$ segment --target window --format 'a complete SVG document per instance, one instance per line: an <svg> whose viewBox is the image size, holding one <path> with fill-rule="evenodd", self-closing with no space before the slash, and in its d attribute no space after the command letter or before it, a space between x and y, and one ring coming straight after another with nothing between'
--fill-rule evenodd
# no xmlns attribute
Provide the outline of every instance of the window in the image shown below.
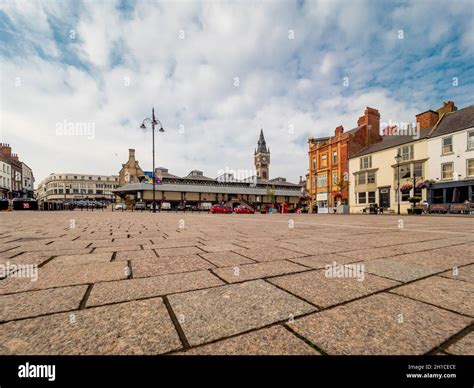
<svg viewBox="0 0 474 388"><path fill-rule="evenodd" d="M470 131L471 132L468 132L467 149L469 150L473 150L474 148L474 131Z"/></svg>
<svg viewBox="0 0 474 388"><path fill-rule="evenodd" d="M453 150L452 137L447 137L442 139L442 154L448 154L453 152Z"/></svg>
<svg viewBox="0 0 474 388"><path fill-rule="evenodd" d="M474 159L468 159L467 162L467 170L466 175L469 176L474 176Z"/></svg>
<svg viewBox="0 0 474 388"><path fill-rule="evenodd" d="M367 182L368 184L372 184L375 183L375 171L372 171L367 173Z"/></svg>
<svg viewBox="0 0 474 388"><path fill-rule="evenodd" d="M446 163L442 164L442 179L453 179L453 164L452 162L450 163Z"/></svg>
<svg viewBox="0 0 474 388"><path fill-rule="evenodd" d="M412 177L411 176L411 169L409 164L405 164L407 165L402 165L399 167L400 173L400 179L404 179Z"/></svg>
<svg viewBox="0 0 474 388"><path fill-rule="evenodd" d="M320 174L322 175L318 175L318 187L327 186L327 174Z"/></svg>
<svg viewBox="0 0 474 388"><path fill-rule="evenodd" d="M332 162L333 164L337 164L337 151L333 151L333 158Z"/></svg>
<svg viewBox="0 0 474 388"><path fill-rule="evenodd" d="M410 191L412 190L408 189L405 189L407 190L401 190L401 201L408 201L408 200L410 197Z"/></svg>
<svg viewBox="0 0 474 388"><path fill-rule="evenodd" d="M414 172L414 176L418 177L422 177L423 175L423 163L414 163L413 172Z"/></svg>
<svg viewBox="0 0 474 388"><path fill-rule="evenodd" d="M316 186L316 179L317 178L313 177L312 182L312 188L314 189Z"/></svg>
<svg viewBox="0 0 474 388"><path fill-rule="evenodd" d="M371 160L371 156L368 156L360 158L360 168L361 170L371 168L372 166Z"/></svg>
<svg viewBox="0 0 474 388"><path fill-rule="evenodd" d="M315 170L316 170L316 159L313 159L312 162L312 169Z"/></svg>
<svg viewBox="0 0 474 388"><path fill-rule="evenodd" d="M335 185L338 183L338 179L337 172L333 172L332 175L332 184Z"/></svg>
<svg viewBox="0 0 474 388"><path fill-rule="evenodd" d="M357 200L358 198L358 204L363 204L367 203L366 192L361 192L357 193L358 195Z"/></svg>
<svg viewBox="0 0 474 388"><path fill-rule="evenodd" d="M368 203L375 203L376 201L376 196L375 192L368 192Z"/></svg>
<svg viewBox="0 0 474 388"><path fill-rule="evenodd" d="M320 162L321 167L326 167L327 165L327 154L322 154L321 157L321 164Z"/></svg>
<svg viewBox="0 0 474 388"><path fill-rule="evenodd" d="M366 174L364 173L360 173L358 174L357 175L357 184L360 185L366 184Z"/></svg>
<svg viewBox="0 0 474 388"><path fill-rule="evenodd" d="M399 148L398 151L398 153L401 157L403 161L405 161L410 160L414 158L414 146L412 145L407 145L409 146L404 146Z"/></svg>

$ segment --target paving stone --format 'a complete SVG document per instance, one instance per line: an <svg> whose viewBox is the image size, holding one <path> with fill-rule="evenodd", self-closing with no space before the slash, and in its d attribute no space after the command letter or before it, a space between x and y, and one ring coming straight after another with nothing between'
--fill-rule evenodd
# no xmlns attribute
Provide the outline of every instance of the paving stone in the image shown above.
<svg viewBox="0 0 474 388"><path fill-rule="evenodd" d="M457 355L474 355L474 332L470 332L459 340L446 348L446 352L450 354Z"/></svg>
<svg viewBox="0 0 474 388"><path fill-rule="evenodd" d="M90 264L99 263L110 262L112 258L112 253L94 253L83 255L78 255L58 256L48 262L45 266L50 267L58 265L73 265Z"/></svg>
<svg viewBox="0 0 474 388"><path fill-rule="evenodd" d="M132 279L108 282L104 282L95 284L87 301L87 306L92 306L132 300L159 296L186 291L212 287L225 284L208 271L197 271L192 272L143 278L136 278Z"/></svg>
<svg viewBox="0 0 474 388"><path fill-rule="evenodd" d="M220 252L231 251L236 249L240 249L240 247L236 245L227 243L223 243L225 244L205 245L200 245L199 247L203 250L207 252Z"/></svg>
<svg viewBox="0 0 474 388"><path fill-rule="evenodd" d="M299 253L288 250L282 248L274 247L268 248L254 248L238 250L234 250L238 253L244 256L259 262L268 261L288 259L306 256L306 253Z"/></svg>
<svg viewBox="0 0 474 388"><path fill-rule="evenodd" d="M451 270L445 272L439 275L441 276L449 278L456 280L464 281L472 283L474 283L474 265L469 265L461 267L456 267Z"/></svg>
<svg viewBox="0 0 474 388"><path fill-rule="evenodd" d="M142 250L141 246L139 245L119 245L117 246L113 246L96 248L93 253L117 252L132 251L138 251Z"/></svg>
<svg viewBox="0 0 474 388"><path fill-rule="evenodd" d="M8 295L0 295L0 305L3 307L0 310L0 321L7 321L17 319L30 317L64 311L78 309L81 301L85 294L87 289L86 285L82 286L66 287L19 293Z"/></svg>
<svg viewBox="0 0 474 388"><path fill-rule="evenodd" d="M220 277L230 283L239 282L261 278L297 272L305 271L309 269L285 260L278 260L276 261L262 262L253 264L249 264L238 266L214 269L214 272Z"/></svg>
<svg viewBox="0 0 474 388"><path fill-rule="evenodd" d="M326 268L327 265L331 265L335 262L339 264L346 264L356 262L359 260L353 258L342 256L337 253L335 254L331 253L329 254L324 254L290 259L290 261L315 269L319 269Z"/></svg>
<svg viewBox="0 0 474 388"><path fill-rule="evenodd" d="M196 355L319 355L320 353L300 339L281 326L277 325L259 330L253 332L195 348L190 349L184 353L177 354Z"/></svg>
<svg viewBox="0 0 474 388"><path fill-rule="evenodd" d="M0 282L0 294L4 294L18 292L74 285L94 283L104 281L123 279L128 277L127 266L122 262L113 262L111 263L106 263L88 264L68 266L42 267L38 269L38 277L36 282L29 278L9 277Z"/></svg>
<svg viewBox="0 0 474 388"><path fill-rule="evenodd" d="M399 282L381 278L370 274L363 274L364 277L359 279L354 277L348 278L326 277L326 270L317 270L296 274L283 276L270 279L270 282L320 307L327 307L351 300L366 295L398 285Z"/></svg>
<svg viewBox="0 0 474 388"><path fill-rule="evenodd" d="M341 355L411 355L427 353L470 324L470 319L445 310L393 294L383 293L375 295L324 311L318 312L294 321L291 325L292 329L310 341L328 354Z"/></svg>
<svg viewBox="0 0 474 388"><path fill-rule="evenodd" d="M194 291L169 296L168 298L173 310L177 317L190 344L195 345L204 343L260 327L313 311L314 307L292 296L261 280L218 287L206 290Z"/></svg>
<svg viewBox="0 0 474 388"><path fill-rule="evenodd" d="M155 259L158 257L154 250L148 249L147 250L133 251L125 251L117 252L114 261L126 261L130 260L149 259Z"/></svg>
<svg viewBox="0 0 474 388"><path fill-rule="evenodd" d="M0 325L0 337L3 341L0 345L0 354L45 355L66 355L137 354L158 354L178 349L182 346L161 297L142 301L136 301L76 311L72 313L63 313L23 320L10 322Z"/></svg>
<svg viewBox="0 0 474 388"><path fill-rule="evenodd" d="M218 267L224 267L255 263L256 262L252 260L230 251L221 251L223 252L218 252L204 253L200 254L201 257L209 261Z"/></svg>
<svg viewBox="0 0 474 388"><path fill-rule="evenodd" d="M196 255L190 255L186 256L180 256L151 259L146 259L132 260L132 269L134 278L156 276L160 275L185 272L209 269L214 267L213 265Z"/></svg>
<svg viewBox="0 0 474 388"><path fill-rule="evenodd" d="M157 249L156 252L157 252L159 257L166 257L181 256L192 255L200 253L204 253L202 252L204 251L196 247L183 247L179 248L165 248Z"/></svg>
<svg viewBox="0 0 474 388"><path fill-rule="evenodd" d="M435 250L427 251L397 256L397 260L401 260L421 266L439 270L439 271L451 269L454 267L474 263L474 259L464 255L456 253L456 250L446 251L438 249Z"/></svg>
<svg viewBox="0 0 474 388"><path fill-rule="evenodd" d="M454 311L474 317L474 284L459 281L437 276L434 276L391 290L395 293L406 296Z"/></svg>
<svg viewBox="0 0 474 388"><path fill-rule="evenodd" d="M435 269L421 266L409 262L399 261L395 258L389 259L379 259L367 261L362 263L364 265L366 272L378 275L384 277L403 282L407 282L428 276L439 271Z"/></svg>

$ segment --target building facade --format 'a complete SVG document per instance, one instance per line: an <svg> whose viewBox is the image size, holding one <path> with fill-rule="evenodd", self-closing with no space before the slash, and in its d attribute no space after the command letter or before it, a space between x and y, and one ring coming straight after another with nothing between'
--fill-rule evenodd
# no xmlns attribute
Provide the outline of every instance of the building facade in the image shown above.
<svg viewBox="0 0 474 388"><path fill-rule="evenodd" d="M10 164L5 161L1 160L0 161L0 198L4 199L5 198L9 198L9 196L11 189L11 168Z"/></svg>
<svg viewBox="0 0 474 388"><path fill-rule="evenodd" d="M52 173L39 183L37 190L37 198L39 202L53 201L58 200L67 202L77 200L82 200L113 201L115 197L112 191L119 187L118 176L112 175L108 176L104 175L82 174L74 173Z"/></svg>
<svg viewBox="0 0 474 388"><path fill-rule="evenodd" d="M351 156L349 161L350 179L350 213L360 213L372 204L392 212L407 213L413 204L410 200L430 203L445 203L462 202L469 199L473 202L474 172L474 106L458 110L452 101L446 101L438 110L429 110L416 115L416 130L409 134L405 131L398 128L385 128L382 141L364 148Z"/></svg>
<svg viewBox="0 0 474 388"><path fill-rule="evenodd" d="M187 176L181 177L169 173L168 169L161 167L155 169L155 174L158 178L159 183L155 185L155 197L158 204L169 203L172 209L176 208L180 205L200 206L218 203L233 207L238 205L251 207L257 210L267 207L293 209L297 207L301 199L302 185L288 182L282 177L268 179L270 159L270 151L267 147L262 130L254 154L254 160L257 176L239 179L228 172L216 178L206 177L201 170L192 170ZM153 187L151 183L145 183L145 175L135 159L135 150L129 150L129 160L123 165L119 174L121 182L126 182L114 191L118 198L129 206L138 201L144 201L150 204L153 200ZM128 182L124 177L129 174Z"/></svg>
<svg viewBox="0 0 474 388"><path fill-rule="evenodd" d="M10 175L10 187L8 195L8 198L12 198L32 196L34 191L28 189L34 185L34 180L32 171L28 166L28 174L29 180L27 180L28 184L26 187L23 177L23 172L24 170L23 163L24 162L20 161L18 154L12 153L11 145L2 143L0 145L0 160L5 163L9 165Z"/></svg>
<svg viewBox="0 0 474 388"><path fill-rule="evenodd" d="M458 110L446 112L441 118L435 129L428 139L429 173L430 181L428 198L430 203L439 204L463 203L467 200L474 204L474 105Z"/></svg>
<svg viewBox="0 0 474 388"><path fill-rule="evenodd" d="M337 127L333 136L320 138L309 138L309 191L312 212L326 213L331 209L343 204L342 211L346 213L349 202L349 157L364 147L381 141L380 130L380 115L377 109L367 107L363 115L358 119L357 126L349 131L345 132L342 126Z"/></svg>
<svg viewBox="0 0 474 388"><path fill-rule="evenodd" d="M22 162L22 189L25 195L29 198L33 198L34 194L34 183L35 181L32 169L26 164L27 163Z"/></svg>
<svg viewBox="0 0 474 388"><path fill-rule="evenodd" d="M426 138L431 128L422 130L419 140L415 139L411 136L393 134L384 136L382 142L373 145L362 150L351 157L349 162L350 176L350 213L361 213L365 208L376 204L386 210L398 211L398 196L400 192L400 207L402 213L406 213L411 204L408 200L412 197L420 197L422 201L427 199L426 190L421 188L421 184L427 177L427 145ZM396 155L400 155L401 159L397 163ZM398 182L400 182L400 190L398 190ZM400 174L400 180L397 179Z"/></svg>

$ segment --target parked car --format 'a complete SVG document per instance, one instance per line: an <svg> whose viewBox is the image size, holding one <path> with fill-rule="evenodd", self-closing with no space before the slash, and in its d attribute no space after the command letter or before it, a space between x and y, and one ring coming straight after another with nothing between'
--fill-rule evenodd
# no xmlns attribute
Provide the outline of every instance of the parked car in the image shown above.
<svg viewBox="0 0 474 388"><path fill-rule="evenodd" d="M200 204L200 210L205 211L209 211L212 207L212 203L208 202L204 202Z"/></svg>
<svg viewBox="0 0 474 388"><path fill-rule="evenodd" d="M136 210L146 210L146 206L145 202L141 201L135 203L134 208Z"/></svg>
<svg viewBox="0 0 474 388"><path fill-rule="evenodd" d="M127 208L125 203L119 203L115 205L115 210L126 210Z"/></svg>
<svg viewBox="0 0 474 388"><path fill-rule="evenodd" d="M245 207L239 206L234 209L234 213L241 214L253 214L256 212L252 209L247 208Z"/></svg>
<svg viewBox="0 0 474 388"><path fill-rule="evenodd" d="M171 204L168 202L163 202L161 208L163 210L170 210L171 208Z"/></svg>
<svg viewBox="0 0 474 388"><path fill-rule="evenodd" d="M225 214L232 213L232 209L222 205L216 204L211 207L210 211L213 215L214 213Z"/></svg>
<svg viewBox="0 0 474 388"><path fill-rule="evenodd" d="M147 204L146 207L151 210L153 209L153 202L151 202ZM160 207L159 203L155 202L155 209L158 210L160 209Z"/></svg>

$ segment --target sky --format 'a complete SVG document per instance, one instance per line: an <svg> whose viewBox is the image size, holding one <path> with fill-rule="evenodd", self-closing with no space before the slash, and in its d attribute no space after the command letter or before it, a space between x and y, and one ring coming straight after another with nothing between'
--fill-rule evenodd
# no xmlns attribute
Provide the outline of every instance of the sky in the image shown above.
<svg viewBox="0 0 474 388"><path fill-rule="evenodd" d="M150 116L153 107L166 132L156 134L156 165L168 168L170 173L184 177L195 168L214 178L221 171L254 172L253 156L261 127L271 152L270 177L284 177L296 183L308 170L308 137L329 136L339 124L350 131L367 106L379 109L382 122L413 122L417 113L440 107L444 101L453 100L459 108L474 104L474 19L472 1L364 1L202 1L12 1L0 0L0 141L11 145L15 153L33 169L37 184L50 173L67 172L116 175L127 159L129 147L136 149L136 156L144 170L152 170L151 128L139 129L143 119Z"/></svg>

